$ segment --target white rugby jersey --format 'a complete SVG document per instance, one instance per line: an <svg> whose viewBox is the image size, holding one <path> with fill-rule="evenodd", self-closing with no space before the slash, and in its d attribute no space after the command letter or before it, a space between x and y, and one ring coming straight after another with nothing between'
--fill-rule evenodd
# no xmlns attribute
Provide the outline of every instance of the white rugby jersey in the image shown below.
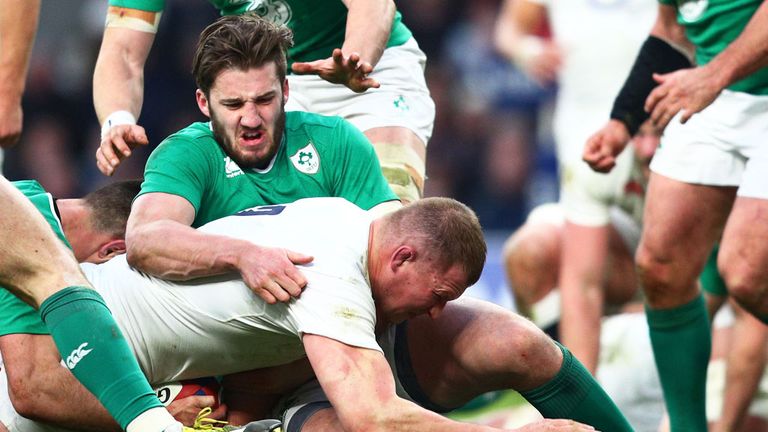
<svg viewBox="0 0 768 432"><path fill-rule="evenodd" d="M305 355L300 335L307 333L329 337L350 345L381 351L374 336L376 313L368 279L367 264L368 233L373 216L341 198L312 198L290 204L257 207L204 225L200 231L248 240L263 246L280 247L315 256L311 264L299 267L309 282L299 299L270 306L251 292L236 274L204 278L185 282L168 281L149 276L131 268L123 255L101 265L82 265L87 277L104 298L150 382L157 383L196 377L218 375L288 363Z"/></svg>

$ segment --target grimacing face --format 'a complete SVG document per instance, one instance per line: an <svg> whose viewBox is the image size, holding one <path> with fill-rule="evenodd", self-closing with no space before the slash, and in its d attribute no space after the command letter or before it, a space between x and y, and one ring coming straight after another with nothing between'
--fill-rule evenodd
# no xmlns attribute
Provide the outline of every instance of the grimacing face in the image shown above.
<svg viewBox="0 0 768 432"><path fill-rule="evenodd" d="M207 97L201 90L197 89L196 98L201 112L210 118L214 135L226 153L243 169L255 168L260 169L266 168L276 153L282 139L285 126L285 112L284 108L288 95L288 87L287 80L280 82L276 72L276 66L273 61L264 65L246 70L236 69L225 69L217 75Z"/></svg>

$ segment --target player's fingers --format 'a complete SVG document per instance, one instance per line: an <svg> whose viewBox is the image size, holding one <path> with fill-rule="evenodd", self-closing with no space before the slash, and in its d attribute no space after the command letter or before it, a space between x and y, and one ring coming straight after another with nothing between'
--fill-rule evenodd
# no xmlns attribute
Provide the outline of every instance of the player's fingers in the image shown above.
<svg viewBox="0 0 768 432"><path fill-rule="evenodd" d="M207 417L218 420L223 420L226 418L227 414L227 405L222 403L213 411Z"/></svg>
<svg viewBox="0 0 768 432"><path fill-rule="evenodd" d="M132 125L127 134L130 138L129 140L132 148L134 148L138 145L147 145L149 142L144 128L140 126L136 125Z"/></svg>
<svg viewBox="0 0 768 432"><path fill-rule="evenodd" d="M292 263L300 265L307 264L313 261L314 257L310 255L303 254L295 251L286 250L287 257Z"/></svg>
<svg viewBox="0 0 768 432"><path fill-rule="evenodd" d="M96 160L97 168L105 175L110 176L113 174L114 170L110 164L108 164L100 148L96 151Z"/></svg>
<svg viewBox="0 0 768 432"><path fill-rule="evenodd" d="M216 401L213 396L203 395L198 396L189 396L194 399L194 404L196 408L200 409L208 407L212 407Z"/></svg>
<svg viewBox="0 0 768 432"><path fill-rule="evenodd" d="M264 285L266 284L261 284L257 287L249 286L254 293L264 300L267 304L274 304L278 302L278 298L275 297L270 290L268 290Z"/></svg>
<svg viewBox="0 0 768 432"><path fill-rule="evenodd" d="M693 114L693 110L683 109L681 109L680 123L684 124L691 118Z"/></svg>
<svg viewBox="0 0 768 432"><path fill-rule="evenodd" d="M275 276L274 279L271 278L266 282L262 284L263 289L269 293L276 301L283 302L288 302L291 298L291 292L300 292L300 289L296 286L294 282L285 277Z"/></svg>
<svg viewBox="0 0 768 432"><path fill-rule="evenodd" d="M99 149L103 157L104 162L109 166L113 166L113 160L115 161L114 164L115 165L119 163L118 158L115 152L111 138L107 137L100 142Z"/></svg>
<svg viewBox="0 0 768 432"><path fill-rule="evenodd" d="M292 64L292 71L296 74L317 74L320 70L320 65L319 67L321 61L315 61L311 62L297 62Z"/></svg>
<svg viewBox="0 0 768 432"><path fill-rule="evenodd" d="M666 93L666 89L660 86L654 89L645 100L644 107L645 112L650 113L654 111L656 106Z"/></svg>
<svg viewBox="0 0 768 432"><path fill-rule="evenodd" d="M306 285L307 281L305 277L301 271L295 267L285 270L285 276L293 282L299 289L299 291L295 293L292 292L292 295L297 296L300 292Z"/></svg>

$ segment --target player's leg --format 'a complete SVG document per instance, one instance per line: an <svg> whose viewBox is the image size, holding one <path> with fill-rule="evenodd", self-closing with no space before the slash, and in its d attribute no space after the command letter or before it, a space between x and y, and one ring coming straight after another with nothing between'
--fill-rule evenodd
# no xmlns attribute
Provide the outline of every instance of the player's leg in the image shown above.
<svg viewBox="0 0 768 432"><path fill-rule="evenodd" d="M372 143L377 154L384 175L393 191L398 195L403 203L413 202L423 196L425 177L426 143L419 138L414 132L404 127L378 127L363 131Z"/></svg>
<svg viewBox="0 0 768 432"><path fill-rule="evenodd" d="M540 327L550 324L542 321L543 315L541 311L537 311L536 304L546 297L556 288L558 273L553 270L558 268L560 259L561 235L563 221L562 212L557 204L551 203L539 206L532 210L523 226L514 232L504 244L502 263L515 300L516 310L522 315L531 319ZM554 315L559 315L559 309Z"/></svg>
<svg viewBox="0 0 768 432"><path fill-rule="evenodd" d="M407 357L403 356L402 337L399 333L395 349L399 377L406 391L422 406L427 406L415 396L420 394L431 405L447 409L459 407L475 397L489 391L504 389L517 389L547 418L569 418L595 426L598 430L627 431L632 430L617 408L590 374L566 349L556 344L532 323L499 306L471 298L463 298L447 304L445 310L435 319L418 317L407 322ZM410 383L402 378L409 362L413 377Z"/></svg>
<svg viewBox="0 0 768 432"><path fill-rule="evenodd" d="M768 244L765 240L768 235L768 199L739 196L736 200L723 235L718 262L720 271L731 295L746 309L763 322L768 323L768 255Z"/></svg>
<svg viewBox="0 0 768 432"><path fill-rule="evenodd" d="M71 252L58 240L44 220L28 200L3 177L0 182L0 241L4 246L0 252L0 284L37 307L69 369L102 403L123 428L142 414L148 421L140 430L161 430L175 421L159 402L145 379L102 298L89 285Z"/></svg>
<svg viewBox="0 0 768 432"><path fill-rule="evenodd" d="M706 430L705 403L704 395L707 365L710 353L710 330L706 307L697 287L696 281L727 217L736 188L712 187L687 184L653 172L650 179L644 216L644 229L637 255L638 270L647 301L646 312L654 354L673 431Z"/></svg>

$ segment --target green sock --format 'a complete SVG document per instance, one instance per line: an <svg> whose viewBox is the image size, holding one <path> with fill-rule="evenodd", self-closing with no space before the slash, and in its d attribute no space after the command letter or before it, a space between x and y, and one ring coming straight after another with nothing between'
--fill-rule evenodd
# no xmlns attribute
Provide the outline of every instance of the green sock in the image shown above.
<svg viewBox="0 0 768 432"><path fill-rule="evenodd" d="M646 312L652 346L668 412L672 432L698 432L707 430L705 406L705 393L707 369L711 348L711 337L708 316L703 296L699 295L696 299L687 304L672 309L654 310L646 306Z"/></svg>
<svg viewBox="0 0 768 432"><path fill-rule="evenodd" d="M73 286L61 290L44 301L40 308L41 317L46 324L68 368L85 387L93 393L124 430L129 422L148 409L162 406L140 369L120 330L112 317L101 296L91 288Z"/></svg>
<svg viewBox="0 0 768 432"><path fill-rule="evenodd" d="M558 344L563 353L563 364L557 375L551 380L538 388L520 393L546 418L569 418L590 425L601 431L612 432L633 431L631 426L610 398L581 363L562 345Z"/></svg>

